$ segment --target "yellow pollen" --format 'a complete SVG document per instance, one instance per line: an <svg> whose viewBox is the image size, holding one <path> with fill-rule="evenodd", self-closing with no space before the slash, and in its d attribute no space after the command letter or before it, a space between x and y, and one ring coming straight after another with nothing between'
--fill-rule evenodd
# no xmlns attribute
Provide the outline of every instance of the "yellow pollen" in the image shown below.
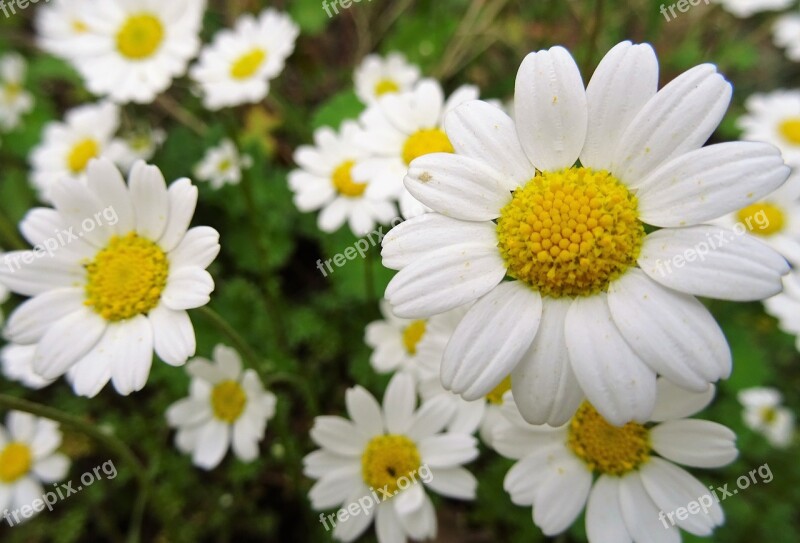
<svg viewBox="0 0 800 543"><path fill-rule="evenodd" d="M32 463L32 454L30 449L26 444L15 442L10 442L0 453L0 482L8 484L16 481L30 471Z"/></svg>
<svg viewBox="0 0 800 543"><path fill-rule="evenodd" d="M382 435L374 438L368 443L362 457L362 473L364 481L368 486L374 489L381 489L392 494L398 490L398 480L404 477L409 478L409 483L421 466L421 456L415 443L405 436L401 435Z"/></svg>
<svg viewBox="0 0 800 543"><path fill-rule="evenodd" d="M166 254L155 243L132 232L124 236L114 236L105 248L98 252L92 262L86 265L88 279L86 286L86 304L108 321L117 321L127 319L140 314L146 314L158 305L168 277L169 263Z"/></svg>
<svg viewBox="0 0 800 543"><path fill-rule="evenodd" d="M636 263L645 234L643 224L639 222L636 197L620 182L608 172L577 167L558 171L541 173L513 193L512 200L502 209L497 224L498 247L511 277L525 282L543 295L556 298L592 295L607 288L608 284Z"/></svg>
<svg viewBox="0 0 800 543"><path fill-rule="evenodd" d="M239 57L232 65L231 70L231 75L234 79L243 80L251 77L260 69L268 54L263 50L259 48L255 48Z"/></svg>
<svg viewBox="0 0 800 543"><path fill-rule="evenodd" d="M412 355L416 354L417 347L424 335L426 330L426 320L415 320L403 330L403 343L408 354Z"/></svg>
<svg viewBox="0 0 800 543"><path fill-rule="evenodd" d="M429 154L440 152L449 153L453 153L454 149L447 135L443 130L436 128L430 129L423 129L416 132L407 139L403 147L403 159L408 166L416 158Z"/></svg>
<svg viewBox="0 0 800 543"><path fill-rule="evenodd" d="M766 424L770 424L775 422L777 417L777 410L773 407L765 407L760 410L760 414L762 421Z"/></svg>
<svg viewBox="0 0 800 543"><path fill-rule="evenodd" d="M220 162L218 168L220 172L225 172L229 170L232 166L232 161L229 159L224 159L224 160Z"/></svg>
<svg viewBox="0 0 800 543"><path fill-rule="evenodd" d="M400 89L399 85L394 81L390 79L382 79L375 85L374 90L376 96L381 96L385 94L394 93L398 92Z"/></svg>
<svg viewBox="0 0 800 543"><path fill-rule="evenodd" d="M503 405L503 397L506 392L510 390L512 386L511 379L510 375L507 377L490 392L486 396L486 398L489 403L496 405Z"/></svg>
<svg viewBox="0 0 800 543"><path fill-rule="evenodd" d="M745 226L751 234L763 236L769 236L782 231L785 224L785 216L783 210L774 204L767 202L757 202L746 207L740 210L737 215L739 222Z"/></svg>
<svg viewBox="0 0 800 543"><path fill-rule="evenodd" d="M164 41L165 29L161 22L155 15L148 13L140 13L129 16L118 32L116 38L118 51L124 56L132 60L144 60L154 55Z"/></svg>
<svg viewBox="0 0 800 543"><path fill-rule="evenodd" d="M621 427L611 426L588 402L584 402L573 417L570 423L568 433L568 446L591 470L610 475L620 476L636 469L649 460L651 448L649 438L649 430L641 424L630 422Z"/></svg>
<svg viewBox="0 0 800 543"><path fill-rule="evenodd" d="M2 86L4 96L2 96L3 100L7 103L11 103L20 95L23 89L22 86L16 83L7 83Z"/></svg>
<svg viewBox="0 0 800 543"><path fill-rule="evenodd" d="M332 183L340 195L351 197L359 197L365 192L367 185L364 183L359 183L354 181L351 174L355 161L349 160L339 165L334 171L332 175Z"/></svg>
<svg viewBox="0 0 800 543"><path fill-rule="evenodd" d="M247 401L247 397L245 392L239 383L235 381L228 380L218 383L213 389L211 396L211 401L213 412L216 418L227 423L232 424L238 420L245 408Z"/></svg>
<svg viewBox="0 0 800 543"><path fill-rule="evenodd" d="M67 158L67 163L70 170L73 174L79 174L85 170L90 160L98 156L100 149L99 145L95 139L88 138L78 142L71 150Z"/></svg>
<svg viewBox="0 0 800 543"><path fill-rule="evenodd" d="M789 118L781 122L779 126L779 132L787 141L795 145L800 145L800 116Z"/></svg>
<svg viewBox="0 0 800 543"><path fill-rule="evenodd" d="M71 25L74 32L80 34L85 33L89 31L89 27L81 20L77 19L73 20Z"/></svg>

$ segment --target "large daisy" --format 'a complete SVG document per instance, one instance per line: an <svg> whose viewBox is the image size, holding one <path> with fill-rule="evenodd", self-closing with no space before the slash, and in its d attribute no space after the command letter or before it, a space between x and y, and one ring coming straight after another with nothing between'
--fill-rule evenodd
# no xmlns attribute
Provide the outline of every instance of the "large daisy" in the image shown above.
<svg viewBox="0 0 800 543"><path fill-rule="evenodd" d="M34 103L33 97L24 87L27 66L23 57L15 53L10 53L0 57L0 130L9 131L15 128L19 123L22 116L32 110Z"/></svg>
<svg viewBox="0 0 800 543"><path fill-rule="evenodd" d="M738 119L738 124L743 131L742 137L747 140L768 142L778 147L787 163L795 167L800 167L800 90L779 90L765 94L752 94L746 101L747 114Z"/></svg>
<svg viewBox="0 0 800 543"><path fill-rule="evenodd" d="M27 214L20 226L23 235L33 246L51 241L54 232L71 232L75 238L62 237L64 244L50 255L32 251L9 253L25 263L23 270L0 268L0 281L17 294L31 297L9 317L5 333L10 341L19 345L36 345L32 368L45 379L54 379L69 371L76 394L94 397L110 379L119 393L126 395L145 387L154 352L169 365L180 366L195 352L195 334L186 310L207 304L215 283L206 269L219 252L218 233L210 227L188 228L195 209L198 191L189 179L179 179L168 188L159 169L139 161L131 170L128 185L110 161L103 159L90 162L86 184L68 178L54 185L51 194L55 209L36 208ZM118 220L114 223L96 220L109 207L114 209Z"/></svg>
<svg viewBox="0 0 800 543"><path fill-rule="evenodd" d="M559 427L529 425L517 412L511 399L504 413L507 419L495 429L495 448L504 456L518 461L505 476L504 487L516 505L533 507L533 522L549 537L569 529L585 506L586 533L590 542L634 541L638 543L654 541L676 543L680 541L679 528L698 536L707 536L724 521L722 509L708 488L675 463L698 468L717 468L728 464L736 458L735 434L726 427L710 421L685 419L703 409L713 399L714 387L700 393L687 392L660 378L658 383L656 408L651 419L654 424L629 423L621 427L611 426L589 402L583 404L569 423ZM688 507L692 514L676 516L676 509ZM693 510L691 502L703 503L706 508Z"/></svg>
<svg viewBox="0 0 800 543"><path fill-rule="evenodd" d="M704 222L751 204L781 185L790 174L777 149L765 143L737 142L702 147L723 116L731 96L731 87L712 65L699 65L656 92L658 66L652 47L624 42L612 49L601 62L586 90L572 56L561 46L528 55L516 76L515 123L499 109L477 100L463 105L448 115L444 127L456 153L429 154L413 161L404 184L416 199L437 211L402 223L383 238L385 265L400 270L385 291L395 313L402 318L425 318L477 299L454 333L445 351L441 375L444 386L471 401L486 395L511 373L513 394L525 418L534 423L553 422L578 384L601 415L614 424L647 420L653 408L657 373L695 392L731 373L729 345L712 316L694 295L739 300L759 300L781 291L780 277L789 271L784 258L756 240ZM644 224L662 228L648 234Z"/></svg>
<svg viewBox="0 0 800 543"><path fill-rule="evenodd" d="M748 428L765 436L772 445L779 448L785 448L791 445L794 437L794 429L795 417L791 410L782 405L783 398L778 390L765 387L754 387L739 391L737 398L744 408L743 419Z"/></svg>
<svg viewBox="0 0 800 543"><path fill-rule="evenodd" d="M354 72L355 91L360 100L365 104L369 105L388 94L408 92L420 77L420 71L418 67L409 63L403 53L393 52L384 57L373 54L366 56Z"/></svg>

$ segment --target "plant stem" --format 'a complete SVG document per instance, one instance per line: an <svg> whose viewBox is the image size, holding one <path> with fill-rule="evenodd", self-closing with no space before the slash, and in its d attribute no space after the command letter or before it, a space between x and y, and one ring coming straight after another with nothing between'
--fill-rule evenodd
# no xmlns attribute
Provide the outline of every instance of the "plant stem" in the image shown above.
<svg viewBox="0 0 800 543"><path fill-rule="evenodd" d="M247 361L249 367L254 368L260 367L259 362L261 358L250 346L244 338L224 319L215 311L206 305L197 309L202 314L217 328L230 339L234 346L242 355Z"/></svg>

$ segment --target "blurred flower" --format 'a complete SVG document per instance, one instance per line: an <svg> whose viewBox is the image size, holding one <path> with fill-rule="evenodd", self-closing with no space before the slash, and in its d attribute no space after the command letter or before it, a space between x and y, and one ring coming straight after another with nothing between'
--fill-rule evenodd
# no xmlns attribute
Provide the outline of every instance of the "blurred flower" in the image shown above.
<svg viewBox="0 0 800 543"><path fill-rule="evenodd" d="M388 224L396 215L396 209L386 194L377 194L373 183L357 182L352 177L353 166L366 155L354 141L360 129L354 121L344 121L338 133L328 127L319 128L314 133L315 146L301 146L294 152L294 159L300 167L289 174L288 183L294 194L294 203L300 211L305 212L322 209L318 219L318 227L324 232L335 232L347 221L352 232L357 236L362 236L372 231L377 224Z"/></svg>
<svg viewBox="0 0 800 543"><path fill-rule="evenodd" d="M597 543L609 541L680 541L679 528L698 536L707 536L724 521L723 511L708 489L688 472L673 463L702 468L713 468L727 465L737 457L734 433L726 427L711 421L685 419L703 409L713 399L714 387L710 385L706 392L693 393L680 389L662 378L658 382L658 398L650 421L657 423L653 426L631 422L621 427L610 425L588 401L582 405L569 423L559 427L530 425L521 417L512 400L504 411L506 418L495 428L495 447L501 455L518 461L505 476L504 487L515 505L533 506L533 521L549 537L568 530L585 506L587 540ZM677 519L677 528L664 515L706 496L709 502L708 510Z"/></svg>
<svg viewBox="0 0 800 543"><path fill-rule="evenodd" d="M21 116L31 111L34 104L33 96L24 89L26 67L26 63L23 57L15 53L10 53L0 57L0 128L4 131L10 131L18 126Z"/></svg>
<svg viewBox="0 0 800 543"><path fill-rule="evenodd" d="M80 56L92 53L92 40L85 12L92 3L87 0L49 0L44 4L37 8L35 19L38 45L48 53L66 60L71 60Z"/></svg>
<svg viewBox="0 0 800 543"><path fill-rule="evenodd" d="M253 163L252 158L247 155L240 155L233 141L225 139L218 146L208 149L202 161L195 168L195 176L198 180L210 182L212 188L218 189L227 184L238 184L242 177L242 170L250 168Z"/></svg>
<svg viewBox="0 0 800 543"><path fill-rule="evenodd" d="M149 161L166 139L166 133L163 129L145 127L121 137L113 143L109 152L110 158L121 168L123 172L129 172L135 162L140 160Z"/></svg>
<svg viewBox="0 0 800 543"><path fill-rule="evenodd" d="M724 9L728 11L737 17L741 18L745 18L764 11L777 11L790 7L795 0L716 0L716 2L722 5Z"/></svg>
<svg viewBox="0 0 800 543"><path fill-rule="evenodd" d="M788 59L796 62L800 62L800 14L787 13L779 17L775 22L773 29L773 39L776 46L786 48L786 55Z"/></svg>
<svg viewBox="0 0 800 543"><path fill-rule="evenodd" d="M206 269L219 252L219 234L210 227L188 228L195 209L198 192L189 179L179 179L168 188L159 169L141 162L134 165L127 184L112 162L102 158L89 163L86 183L66 178L52 186L51 195L55 209L31 209L19 227L30 244L52 247L52 251L18 251L9 253L12 264L0 267L0 281L13 291L30 298L9 317L5 332L9 341L21 345L37 345L32 368L45 379L54 379L69 371L75 394L92 397L111 379L118 393L126 395L145 387L154 352L169 365L182 366L195 350L195 333L186 310L207 304L215 283ZM53 243L55 234L62 235L61 244ZM12 262L24 262L24 268L15 269Z"/></svg>
<svg viewBox="0 0 800 543"><path fill-rule="evenodd" d="M747 114L738 119L738 125L743 131L742 138L746 140L768 142L778 147L781 151L786 162L795 167L800 167L800 90L779 90L770 93L762 94L752 94L745 102Z"/></svg>
<svg viewBox="0 0 800 543"><path fill-rule="evenodd" d="M166 415L169 425L178 429L175 442L181 452L192 455L194 464L209 471L219 465L230 446L238 459L244 462L252 462L257 458L259 451L259 442L263 440L267 423L275 415L276 399L275 395L265 390L256 372L251 369L243 371L240 356L236 351L223 345L216 345L213 354L213 363L205 359L195 357L186 367L187 372L193 377L190 386L190 397L175 403L167 410Z"/></svg>
<svg viewBox="0 0 800 543"><path fill-rule="evenodd" d="M462 465L479 456L475 438L465 434L441 433L454 413L448 402L435 400L425 403L415 412L416 396L412 377L397 373L389 383L383 402L383 409L369 392L359 386L348 389L346 396L347 410L353 422L337 416L316 417L310 438L322 448L304 457L305 475L318 480L308 495L315 510L322 510L341 506L343 510L360 507L358 513L334 522L333 537L338 540L348 542L357 539L375 519L377 539L382 543L435 538L437 530L436 514L432 503L425 491L426 487L444 496L464 500L474 499L477 481Z"/></svg>
<svg viewBox="0 0 800 543"><path fill-rule="evenodd" d="M778 321L780 329L789 334L797 336L795 345L797 350L800 351L800 272L794 270L783 278L783 291L763 302L766 312L776 318Z"/></svg>
<svg viewBox="0 0 800 543"><path fill-rule="evenodd" d="M0 351L0 365L2 365L2 373L6 379L17 382L28 388L36 390L43 388L51 384L55 381L51 379L44 379L35 372L33 368L33 362L36 352L36 345L16 345L10 344L3 347Z"/></svg>
<svg viewBox="0 0 800 543"><path fill-rule="evenodd" d="M50 203L53 186L63 179L78 180L85 182L88 163L94 158L104 157L113 158L118 141L113 139L119 125L119 107L109 102L79 106L67 112L63 122L51 122L45 126L42 140L31 152L30 159L32 166L31 181L41 200Z"/></svg>
<svg viewBox="0 0 800 543"><path fill-rule="evenodd" d="M694 296L746 301L762 299L781 291L780 277L790 270L784 258L755 239L703 223L755 202L784 183L789 173L775 148L767 144L734 142L701 148L723 118L731 96L731 87L712 65L704 64L687 71L657 93L658 65L652 47L624 42L612 49L599 64L586 90L572 56L561 46L531 54L524 60L517 76L514 122L499 109L479 101L468 102L446 116L445 131L457 154L437 153L414 160L404 183L413 196L436 211L399 224L383 240L384 265L401 269L387 287L386 296L398 317L413 319L425 318L476 300L448 343L442 365L442 385L470 401L485 396L511 373L513 394L528 422L542 424L560 417L578 385L602 416L614 424L647 420L653 408L657 373L690 390L699 391L731 372L730 348L712 315ZM716 236L727 239L701 258L683 256ZM644 224L661 227L648 235Z"/></svg>
<svg viewBox="0 0 800 543"><path fill-rule="evenodd" d="M10 411L7 416L5 428L0 424L0 515L4 515L8 509L15 510L25 507L38 511L33 505L34 501L41 500L44 493L42 483L50 484L62 481L67 475L70 465L69 459L64 455L56 452L61 443L62 437L58 424L48 419L37 418L29 414L17 411Z"/></svg>
<svg viewBox="0 0 800 543"><path fill-rule="evenodd" d="M8 300L9 296L9 292L7 288L0 282L0 304L4 304ZM4 314L1 306L0 308L0 326L2 326L4 319ZM4 255L0 249L0 259Z"/></svg>
<svg viewBox="0 0 800 543"><path fill-rule="evenodd" d="M249 14L240 17L233 30L226 29L219 32L215 37L212 44L202 50L198 63L191 68L190 75L201 87L205 107L212 110L262 101L269 93L269 82L280 74L284 67L284 61L293 53L299 28L288 15L270 8L263 11L257 18Z"/></svg>
<svg viewBox="0 0 800 543"><path fill-rule="evenodd" d="M791 445L794 435L794 414L787 408L782 406L782 397L779 391L771 388L754 387L742 390L738 393L739 402L744 406L743 419L748 428L765 436L772 445L779 448L785 448Z"/></svg>
<svg viewBox="0 0 800 543"><path fill-rule="evenodd" d="M352 171L353 179L359 183L369 183L381 197L399 199L400 212L405 219L427 212L428 208L416 200L403 188L403 178L412 159L431 153L453 153L453 146L442 128L443 119L447 113L460 104L478 98L479 90L472 86L462 86L453 93L445 103L442 85L431 79L425 79L418 82L411 91L401 94L390 94L381 98L363 113L360 120L365 130L357 136L357 142L368 154L356 164Z"/></svg>
<svg viewBox="0 0 800 543"><path fill-rule="evenodd" d="M394 52L383 58L374 54L368 55L355 70L354 75L355 91L360 100L365 104L370 105L386 94L409 92L420 77L420 71L418 67L409 63L404 55L400 53Z"/></svg>

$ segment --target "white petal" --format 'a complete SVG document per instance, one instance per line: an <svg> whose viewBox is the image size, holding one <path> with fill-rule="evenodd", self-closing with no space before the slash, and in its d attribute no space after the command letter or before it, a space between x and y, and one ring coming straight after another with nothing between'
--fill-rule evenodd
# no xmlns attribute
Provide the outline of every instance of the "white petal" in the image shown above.
<svg viewBox="0 0 800 543"><path fill-rule="evenodd" d="M182 178L171 184L167 192L168 202L167 220L165 228L158 242L163 250L169 252L178 246L184 238L194 213L198 196L198 189L186 178Z"/></svg>
<svg viewBox="0 0 800 543"><path fill-rule="evenodd" d="M636 542L661 543L680 543L681 539L679 530L673 526L667 526L660 521L658 508L648 494L642 483L638 472L631 472L619 480L619 502L625 524L632 539Z"/></svg>
<svg viewBox="0 0 800 543"><path fill-rule="evenodd" d="M334 416L315 417L314 425L310 431L310 435L313 441L320 446L334 453L349 456L360 456L368 439L353 423L343 418Z"/></svg>
<svg viewBox="0 0 800 543"><path fill-rule="evenodd" d="M348 413L353 422L368 435L378 435L384 432L383 417L380 406L374 396L361 386L356 386L347 390L345 396Z"/></svg>
<svg viewBox="0 0 800 543"><path fill-rule="evenodd" d="M424 438L441 432L448 424L452 420L455 413L456 405L451 399L445 395L441 395L425 401L414 415L407 432L407 436L414 441L418 441Z"/></svg>
<svg viewBox="0 0 800 543"><path fill-rule="evenodd" d="M170 264L177 267L189 266L193 266L205 269L211 264L219 253L220 249L219 238L219 233L211 227L197 227L189 230L174 250L169 254Z"/></svg>
<svg viewBox="0 0 800 543"><path fill-rule="evenodd" d="M47 379L54 379L62 375L97 344L105 330L107 325L106 321L90 308L83 308L59 320L50 327L39 342L33 364L35 372Z"/></svg>
<svg viewBox="0 0 800 543"><path fill-rule="evenodd" d="M469 462L478 457L477 439L472 436L461 434L451 434L447 433L428 437L419 442L418 447L423 465L427 465L431 468L449 468Z"/></svg>
<svg viewBox="0 0 800 543"><path fill-rule="evenodd" d="M383 502L378 508L376 518L376 535L379 543L407 543L406 535L393 506L391 502Z"/></svg>
<svg viewBox="0 0 800 543"><path fill-rule="evenodd" d="M159 358L168 364L175 366L183 365L189 357L195 354L196 344L194 329L187 311L177 311L167 308L164 304L160 304L148 314L153 329L154 345L155 351Z"/></svg>
<svg viewBox="0 0 800 543"><path fill-rule="evenodd" d="M214 280L207 271L198 267L185 267L171 272L161 296L162 303L172 310L183 310L196 308L207 304L210 299L210 294L214 289Z"/></svg>
<svg viewBox="0 0 800 543"><path fill-rule="evenodd" d="M141 390L145 385L149 376L153 355L153 330L148 318L143 315L139 315L131 319L109 326L107 333L117 334L118 342L112 369L112 383L119 394L126 395Z"/></svg>
<svg viewBox="0 0 800 543"><path fill-rule="evenodd" d="M67 315L82 308L85 297L85 290L77 288L60 288L47 291L26 301L14 311L7 322L4 334L10 341L26 345L38 342L51 325Z"/></svg>
<svg viewBox="0 0 800 543"><path fill-rule="evenodd" d="M592 473L582 461L572 455L564 455L549 462L546 469L548 474L537 489L533 509L533 519L536 525L540 527L545 535L554 536L566 530L575 520L585 506L592 483Z"/></svg>
<svg viewBox="0 0 800 543"><path fill-rule="evenodd" d="M160 239L166 228L169 212L169 201L166 184L162 173L157 167L147 165L142 161L138 161L132 168L129 178L129 188L132 201L135 208L138 234L155 242Z"/></svg>
<svg viewBox="0 0 800 543"><path fill-rule="evenodd" d="M216 467L220 464L226 453L231 439L231 429L229 425L215 419L211 419L200 431L197 443L193 453L193 461L196 466L206 470L210 470Z"/></svg>
<svg viewBox="0 0 800 543"><path fill-rule="evenodd" d="M213 358L222 373L226 379L235 381L239 380L242 370L242 364L240 356L235 349L219 344L214 347Z"/></svg>
<svg viewBox="0 0 800 543"><path fill-rule="evenodd" d="M656 403L650 421L659 422L669 420L675 420L689 417L701 411L713 400L716 389L713 385L709 385L703 392L694 392L688 391L674 384L664 377L658 379L657 384Z"/></svg>
<svg viewBox="0 0 800 543"><path fill-rule="evenodd" d="M605 475L601 475L595 483L588 500L586 510L586 530L588 538L592 541L604 543L631 543L631 537L623 520L619 500L619 478Z"/></svg>
<svg viewBox="0 0 800 543"><path fill-rule="evenodd" d="M407 375L402 373L398 373L393 376L388 385L383 398L384 426L390 434L404 434L408 431L413 419L414 408L416 403L416 393L413 379Z"/></svg>
<svg viewBox="0 0 800 543"><path fill-rule="evenodd" d="M134 230L136 225L134 210L127 186L118 168L108 159L102 158L90 161L87 170L87 186L97 196L101 203L106 204L106 208L116 219L116 224L106 223L112 226L117 234L124 235Z"/></svg>
<svg viewBox="0 0 800 543"><path fill-rule="evenodd" d="M33 467L33 472L43 483L53 483L61 481L67 476L70 466L70 460L66 455L60 454L55 454L35 463Z"/></svg>
<svg viewBox="0 0 800 543"><path fill-rule="evenodd" d="M460 467L431 470L431 479L425 484L433 491L446 497L463 500L471 500L475 499L477 487L477 481L474 475L464 468Z"/></svg>
<svg viewBox="0 0 800 543"><path fill-rule="evenodd" d="M82 286L85 281L85 271L77 265L69 265L57 258L50 258L46 252L37 253L33 251L11 251L3 254L3 264L0 268L0 283L13 292L26 296L35 296L57 288L73 288Z"/></svg>
<svg viewBox="0 0 800 543"><path fill-rule="evenodd" d="M736 436L729 428L717 423L703 420L685 419L664 422L653 428L650 433L653 448L662 456L677 463L692 467L709 468L719 467L729 464L739 455L735 445Z"/></svg>

